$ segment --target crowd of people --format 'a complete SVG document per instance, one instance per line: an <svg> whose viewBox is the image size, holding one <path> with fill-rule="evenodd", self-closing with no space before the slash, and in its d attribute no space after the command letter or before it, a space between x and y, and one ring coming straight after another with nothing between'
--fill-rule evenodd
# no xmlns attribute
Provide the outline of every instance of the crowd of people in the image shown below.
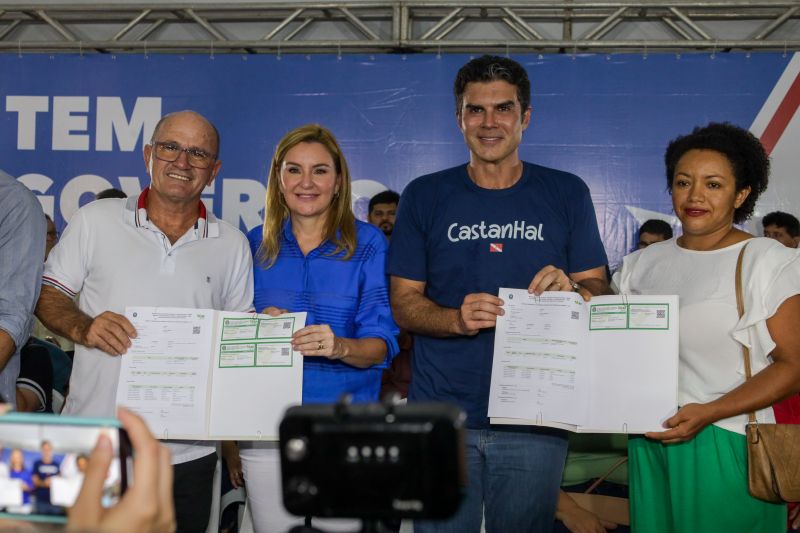
<svg viewBox="0 0 800 533"><path fill-rule="evenodd" d="M0 175L0 395L28 409L53 410L57 366L48 354L34 367L51 378L27 378L20 365L35 315L65 353L73 350L68 388L60 379L64 414L113 417L120 359L137 333L123 313L128 305L188 307L263 313L307 312L307 325L293 334L292 347L304 356L303 403L333 403L345 392L361 403L392 395L406 400L455 403L466 412L464 501L450 520L414 522L415 532L535 532L552 530L556 518L571 532L603 531L617 526L582 508L560 487L569 448L564 431L532 426L491 425L487 416L495 323L505 311L498 287L576 292L585 300L608 293L680 295L679 409L662 430L629 439L630 527L636 532L735 531L786 531L787 506L757 500L747 493L744 431L747 413L755 410L759 421L800 422L797 394L800 389L800 231L796 218L778 212L763 218L765 239L740 230L768 183L769 160L759 141L746 130L729 124L710 123L670 142L665 155L666 183L680 227L677 238L668 222L652 220L640 227L638 249L626 257L611 281L589 189L579 176L520 160L519 145L532 117L530 82L524 67L507 57L485 56L470 60L459 71L454 84L455 118L470 154L468 163L412 180L400 196L388 190L370 201L368 223L355 219L351 203L351 178L343 151L332 132L316 123L297 127L281 138L269 166L264 223L245 235L207 210L199 197L221 171L220 133L205 117L191 110L162 117L143 151L150 185L136 197L100 199L77 210L60 238L33 195L14 179ZM212 442L154 441L138 418L120 413L138 447L133 493L108 512L93 507L98 484L89 484L70 517L81 527L143 523L142 530L206 531L217 454ZM299 521L280 507L279 455L275 443L227 442L221 444L233 486L245 485L256 532L284 531ZM736 258L744 247L745 315L739 319L733 288ZM750 346L755 376L744 381L741 345ZM90 458L88 472L107 461L107 443L101 441Z"/></svg>

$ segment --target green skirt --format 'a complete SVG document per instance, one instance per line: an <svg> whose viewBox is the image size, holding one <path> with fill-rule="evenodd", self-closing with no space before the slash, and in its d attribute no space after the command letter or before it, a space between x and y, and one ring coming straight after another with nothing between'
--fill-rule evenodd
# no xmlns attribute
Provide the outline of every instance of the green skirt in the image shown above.
<svg viewBox="0 0 800 533"><path fill-rule="evenodd" d="M690 442L666 445L641 437L631 437L628 444L631 516L631 528L634 533L734 533L738 532L757 533L781 533L786 531L787 509L785 505L765 502L749 496L747 485L747 464L745 436L712 425L705 428Z"/></svg>

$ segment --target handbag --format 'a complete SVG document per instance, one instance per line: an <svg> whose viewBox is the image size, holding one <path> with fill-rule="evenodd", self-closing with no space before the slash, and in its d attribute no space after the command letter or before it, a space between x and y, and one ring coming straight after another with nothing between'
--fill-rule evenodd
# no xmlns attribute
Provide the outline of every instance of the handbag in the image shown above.
<svg viewBox="0 0 800 533"><path fill-rule="evenodd" d="M746 430L748 469L748 490L753 497L770 502L779 503L800 501L800 424L774 424L758 423L754 412L749 412ZM745 246L741 250L737 259L735 279L737 308L740 319L744 313L741 273ZM749 348L743 345L743 354L746 380L751 378L751 362Z"/></svg>

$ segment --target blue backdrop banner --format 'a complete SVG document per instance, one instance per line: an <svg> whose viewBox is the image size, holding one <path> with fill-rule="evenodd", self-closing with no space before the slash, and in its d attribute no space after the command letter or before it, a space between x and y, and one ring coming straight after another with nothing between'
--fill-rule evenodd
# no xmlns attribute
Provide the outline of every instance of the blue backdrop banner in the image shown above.
<svg viewBox="0 0 800 533"><path fill-rule="evenodd" d="M456 123L452 84L457 69L470 58L466 55L284 56L118 55L6 55L0 56L2 107L0 135L0 167L34 190L59 227L98 190L114 186L134 195L149 183L141 152L161 114L191 108L207 116L221 130L221 174L203 198L216 214L246 230L261 222L267 169L275 144L289 129L313 121L332 129L342 144L354 178L354 206L363 219L369 196L387 187L399 191L416 176L465 162L469 156ZM612 264L631 249L638 224L650 215L671 219L662 159L667 141L709 121L725 121L778 134L774 156L780 151L782 135L798 129L793 110L780 128L799 62L789 54L750 54L513 56L526 66L532 81L533 120L522 141L521 158L576 173L586 181L592 191L601 230Z"/></svg>

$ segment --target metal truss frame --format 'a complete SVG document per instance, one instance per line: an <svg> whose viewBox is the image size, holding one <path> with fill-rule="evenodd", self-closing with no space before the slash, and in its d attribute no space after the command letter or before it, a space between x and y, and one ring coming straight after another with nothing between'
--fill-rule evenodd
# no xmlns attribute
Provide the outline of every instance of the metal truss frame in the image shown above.
<svg viewBox="0 0 800 533"><path fill-rule="evenodd" d="M527 52L556 53L654 51L800 50L800 0L788 1L755 0L739 1L654 1L650 0L590 1L579 0L539 1L410 0L396 1L218 3L214 4L162 3L134 3L16 4L0 3L0 52L161 53L368 53Z"/></svg>

